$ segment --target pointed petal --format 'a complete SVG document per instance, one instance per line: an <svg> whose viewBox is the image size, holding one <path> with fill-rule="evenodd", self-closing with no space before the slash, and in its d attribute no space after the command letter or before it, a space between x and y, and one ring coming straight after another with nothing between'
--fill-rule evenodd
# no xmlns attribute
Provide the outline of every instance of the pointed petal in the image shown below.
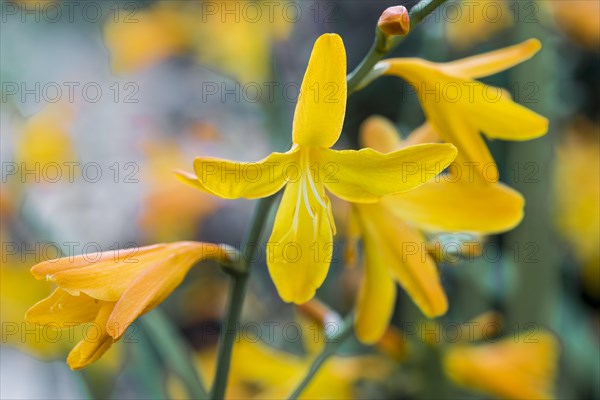
<svg viewBox="0 0 600 400"><path fill-rule="evenodd" d="M80 296L72 296L61 288L57 288L50 296L38 302L28 310L25 316L26 321L33 324L46 325L50 325L57 328L67 328L76 324L84 323L94 321L100 309L105 303L101 302L83 294Z"/></svg>
<svg viewBox="0 0 600 400"><path fill-rule="evenodd" d="M456 156L456 148L449 144L425 144L405 148L388 154L383 154L371 149L337 151L328 149L314 149L313 153L320 169L323 182L330 191L342 199L353 202L374 202L385 195L403 192L410 190L426 182L445 169Z"/></svg>
<svg viewBox="0 0 600 400"><path fill-rule="evenodd" d="M519 44L515 45L448 63L440 64L440 68L448 75L455 75L474 79L489 76L504 71L529 59L535 55L541 48L541 42L536 39L529 39Z"/></svg>
<svg viewBox="0 0 600 400"><path fill-rule="evenodd" d="M385 253L380 251L381 245L376 238L365 232L363 240L365 258L364 269L364 274L361 284L356 307L355 328L358 339L365 344L374 344L383 336L390 322L395 305L396 293L396 286L389 272L389 260L385 258Z"/></svg>
<svg viewBox="0 0 600 400"><path fill-rule="evenodd" d="M57 259L48 260L35 265L31 269L32 275L37 279L52 279L54 274L83 267L89 266L93 264L98 266L102 266L116 263L122 261L127 261L134 262L138 259L165 246L165 244L155 244L157 245L147 246L139 248L121 249L114 251L105 251L93 253L87 253L76 256L69 256Z"/></svg>
<svg viewBox="0 0 600 400"><path fill-rule="evenodd" d="M500 183L488 184L471 183L463 180L457 181L448 181L446 177L437 177L436 182L431 181L414 190L397 195L384 198L381 202L389 211L410 224L427 231L471 231L486 234L498 233L514 228L523 218L524 199L518 192Z"/></svg>
<svg viewBox="0 0 600 400"><path fill-rule="evenodd" d="M488 137L498 139L517 141L530 140L546 134L548 130L548 119L513 101L510 95L507 91L478 83L474 87L474 92L473 102L465 97L461 102L467 115L472 119L475 126Z"/></svg>
<svg viewBox="0 0 600 400"><path fill-rule="evenodd" d="M336 34L324 34L318 38L315 43L301 87L298 102L296 106L293 124L293 143L313 147L331 147L337 140L341 132L345 114L347 95L346 70L346 54L342 38Z"/></svg>
<svg viewBox="0 0 600 400"><path fill-rule="evenodd" d="M183 183L193 187L207 193L214 194L209 191L206 187L202 185L197 176L189 172L181 170L174 170L173 172L178 180Z"/></svg>
<svg viewBox="0 0 600 400"><path fill-rule="evenodd" d="M265 158L255 163L238 162L215 158L195 158L194 167L198 183L190 181L188 175L178 175L186 181L194 186L199 186L209 192L226 199L246 198L251 199L266 197L278 192L285 184L289 174L293 174L297 169L297 148L287 153L272 153Z"/></svg>
<svg viewBox="0 0 600 400"><path fill-rule="evenodd" d="M75 370L84 368L97 360L110 348L114 341L107 333L106 328L106 323L115 303L105 303L99 311L93 325L94 329L89 329L88 335L75 346L68 356L67 362L71 369ZM94 331L97 335L92 336Z"/></svg>
<svg viewBox="0 0 600 400"><path fill-rule="evenodd" d="M424 237L418 232L391 214L386 212L379 204L361 204L356 206L360 213L364 236L370 236L373 241L380 245L372 250L379 252L381 259L385 260L391 274L395 278L425 315L431 318L444 314L447 310L448 305L446 296L442 287L436 266L426 251L426 242Z"/></svg>
<svg viewBox="0 0 600 400"><path fill-rule="evenodd" d="M301 181L289 183L286 188L275 219L273 230L267 246L267 262L270 274L281 298L285 301L301 304L311 299L326 277L333 253L332 229L327 208L322 206L317 200L308 186ZM317 184L318 193L322 200L326 196L321 184ZM314 218L309 213L305 198L308 198Z"/></svg>
<svg viewBox="0 0 600 400"><path fill-rule="evenodd" d="M59 272L53 275L52 279L57 285L73 295L78 295L84 293L93 298L105 301L117 301L130 284L137 278L142 271L159 262L167 256L162 252L140 255L133 253L130 259L125 259L115 262L111 260L99 263L90 264L87 266Z"/></svg>

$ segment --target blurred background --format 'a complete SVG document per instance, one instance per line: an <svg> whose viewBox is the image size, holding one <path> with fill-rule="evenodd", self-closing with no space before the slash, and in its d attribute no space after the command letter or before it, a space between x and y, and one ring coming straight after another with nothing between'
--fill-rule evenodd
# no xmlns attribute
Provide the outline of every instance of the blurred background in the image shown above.
<svg viewBox="0 0 600 400"><path fill-rule="evenodd" d="M0 47L1 110L0 117L2 178L0 197L2 256L0 306L2 329L0 365L1 398L184 398L186 394L139 326L99 362L83 371L71 372L63 360L80 337L79 331L58 333L25 325L24 311L53 290L50 283L35 281L28 270L35 263L56 257L179 240L198 240L239 245L254 205L252 201L227 201L212 197L177 182L172 169L192 170L193 158L200 155L250 161L288 147L294 106L312 45L320 34L333 31L343 36L351 71L371 47L378 15L394 1L87 1L1 1ZM558 362L540 360L552 374L557 398L600 399L600 140L600 1L571 1L451 0L419 26L392 55L449 61L511 45L535 36L544 47L532 60L483 81L507 89L516 101L550 119L549 134L528 142L488 142L501 171L501 180L526 197L525 219L507 234L485 238L482 257L440 263L443 284L449 296L450 312L437 320L440 327L463 323L491 310L502 320L501 338L529 331L551 331L560 341ZM425 320L401 289L393 321L395 336L374 349L350 342L343 356L329 362L312 389L315 396L383 398L489 398L496 394L450 380L441 358L451 345L443 331L431 344L415 333ZM306 371L308 358L323 340L309 320L300 341L283 332L287 323L297 321L297 309L280 301L262 260L254 271L242 318L245 324L277 324L273 337L242 341L234 358L230 394L239 398L265 398L271 389ZM183 284L161 307L191 350L202 374L210 378L227 289L226 277L215 264L193 269ZM405 135L425 120L417 98L399 78L383 78L350 97L340 148L356 148L359 125L375 113L390 118ZM345 268L339 255L317 297L342 316L353 308L361 268ZM338 256L342 251L348 207L340 202L336 209ZM520 375L518 361L500 375ZM462 241L460 232L431 240ZM409 9L416 1L402 3Z"/></svg>

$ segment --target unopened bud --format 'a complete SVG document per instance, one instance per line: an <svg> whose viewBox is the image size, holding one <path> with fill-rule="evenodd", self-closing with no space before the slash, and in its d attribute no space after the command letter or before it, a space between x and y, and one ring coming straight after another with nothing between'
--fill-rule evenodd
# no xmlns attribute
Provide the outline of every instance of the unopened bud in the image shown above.
<svg viewBox="0 0 600 400"><path fill-rule="evenodd" d="M383 12L378 21L378 27L385 35L392 36L405 36L410 30L410 18L407 9L403 6L394 6L388 8Z"/></svg>

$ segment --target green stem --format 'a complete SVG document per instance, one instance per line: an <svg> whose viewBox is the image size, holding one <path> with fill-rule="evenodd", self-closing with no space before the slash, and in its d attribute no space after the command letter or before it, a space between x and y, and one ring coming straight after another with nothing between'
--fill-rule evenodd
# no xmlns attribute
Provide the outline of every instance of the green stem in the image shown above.
<svg viewBox="0 0 600 400"><path fill-rule="evenodd" d="M196 399L207 399L207 393L202 383L199 378L200 375L189 357L190 352L183 340L179 340L179 334L173 328L172 324L158 308L140 318L142 324L145 332L151 340L164 363L181 379L187 388L191 396Z"/></svg>
<svg viewBox="0 0 600 400"><path fill-rule="evenodd" d="M235 272L229 271L232 280L229 295L226 318L224 325L221 331L220 344L217 357L217 366L215 378L211 392L210 399L219 400L225 398L225 393L231 361L231 357L233 345L237 330L249 278L250 261L255 259L259 248L258 244L265 226L269 212L278 195L274 195L259 200L254 213L250 229L243 242L241 248L241 252L243 256L241 260L242 267L240 271Z"/></svg>
<svg viewBox="0 0 600 400"><path fill-rule="evenodd" d="M326 345L319 355L314 359L306 375L288 398L290 400L296 400L308 385L324 363L332 356L336 354L337 350L343 345L345 341L353 335L353 314L350 314L346 319L342 328L337 335L329 339Z"/></svg>
<svg viewBox="0 0 600 400"><path fill-rule="evenodd" d="M376 33L374 41L368 53L354 70L347 77L349 94L360 89L365 79L373 69L376 64L400 44L407 36L394 36L390 37L383 34L379 28L376 28ZM423 0L412 8L409 13L411 27L411 31L417 26L430 14L447 0Z"/></svg>

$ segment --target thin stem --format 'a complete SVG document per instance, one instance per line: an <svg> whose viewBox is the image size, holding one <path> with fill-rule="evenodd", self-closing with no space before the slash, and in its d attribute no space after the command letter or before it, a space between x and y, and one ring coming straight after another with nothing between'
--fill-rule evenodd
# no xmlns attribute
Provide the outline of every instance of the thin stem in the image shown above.
<svg viewBox="0 0 600 400"><path fill-rule="evenodd" d="M407 36L397 36L389 37L383 34L379 28L376 28L376 33L374 41L368 53L354 70L347 77L349 94L361 88L361 85L376 64L400 44ZM409 13L411 30L417 26L430 14L447 0L423 0L412 8Z"/></svg>
<svg viewBox="0 0 600 400"><path fill-rule="evenodd" d="M172 369L175 373L183 382L187 388L191 396L196 399L207 399L207 392L199 378L200 375L189 357L190 352L183 340L179 340L179 335L173 328L172 324L158 308L149 313L140 318L140 321L144 327L144 332L150 337L151 341L165 364Z"/></svg>
<svg viewBox="0 0 600 400"><path fill-rule="evenodd" d="M237 330L249 278L250 261L256 258L259 247L257 243L260 239L266 223L269 212L278 195L274 195L259 200L254 213L250 228L242 244L241 250L244 255L241 260L242 267L240 271L234 273L229 271L232 281L230 290L225 323L222 329L220 337L220 344L217 359L217 368L210 398L215 400L224 398L231 361L231 357L233 345Z"/></svg>
<svg viewBox="0 0 600 400"><path fill-rule="evenodd" d="M339 348L343 345L345 341L353 335L353 320L352 322L353 315L351 314L346 319L342 328L339 333L329 340L324 348L318 356L313 361L306 375L288 398L290 400L296 400L306 388L321 367L331 356L335 355Z"/></svg>

